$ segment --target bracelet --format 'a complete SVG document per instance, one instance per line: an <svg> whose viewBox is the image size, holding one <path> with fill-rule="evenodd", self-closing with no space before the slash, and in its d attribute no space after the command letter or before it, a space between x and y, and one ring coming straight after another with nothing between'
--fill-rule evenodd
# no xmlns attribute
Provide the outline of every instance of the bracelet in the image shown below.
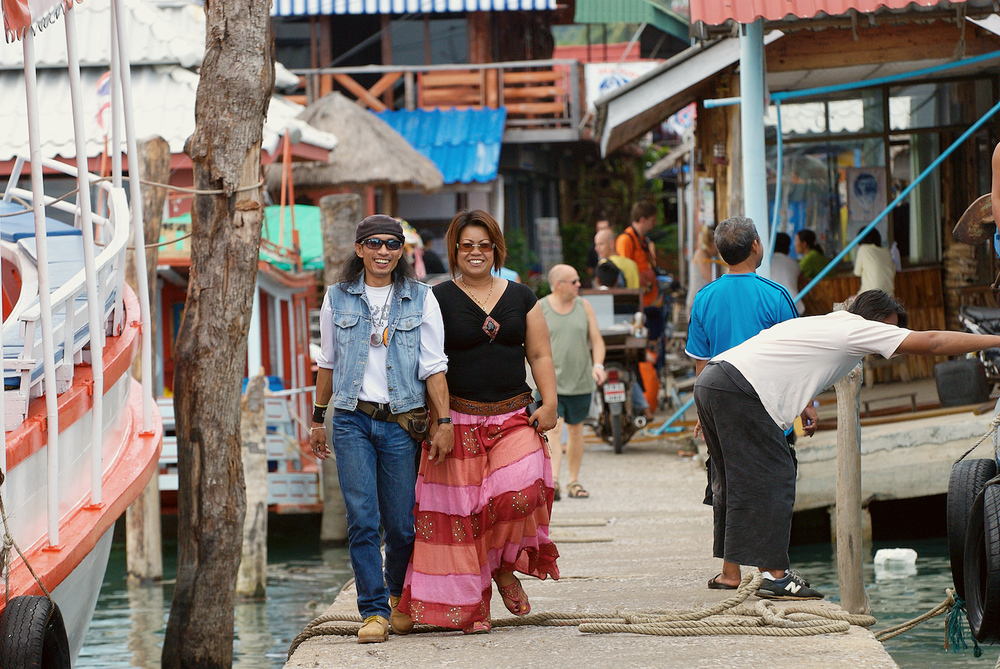
<svg viewBox="0 0 1000 669"><path fill-rule="evenodd" d="M449 424L453 423L451 417L441 417L436 420L437 425L445 424Z"/></svg>
<svg viewBox="0 0 1000 669"><path fill-rule="evenodd" d="M310 427L309 432L310 430L310 434L318 430L325 430L325 426L321 426L317 427Z"/></svg>
<svg viewBox="0 0 1000 669"><path fill-rule="evenodd" d="M593 366L593 367L601 370L605 370L605 366L604 365L599 363L595 363Z"/></svg>
<svg viewBox="0 0 1000 669"><path fill-rule="evenodd" d="M314 404L314 408L312 418L313 422L318 423L323 423L326 415L327 407Z"/></svg>

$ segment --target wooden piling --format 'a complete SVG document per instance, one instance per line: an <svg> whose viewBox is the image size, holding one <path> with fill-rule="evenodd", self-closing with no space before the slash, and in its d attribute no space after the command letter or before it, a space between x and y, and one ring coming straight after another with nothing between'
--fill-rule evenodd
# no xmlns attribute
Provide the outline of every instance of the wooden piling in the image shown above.
<svg viewBox="0 0 1000 669"><path fill-rule="evenodd" d="M835 384L838 405L836 523L838 574L842 608L851 613L870 614L871 608L863 580L863 543L861 493L860 393L863 376L862 365L859 364L847 375Z"/></svg>
<svg viewBox="0 0 1000 669"><path fill-rule="evenodd" d="M126 554L128 581L132 583L147 583L161 580L163 575L160 512L160 493L158 485L158 476L154 475L144 490L126 510ZM138 176L148 182L165 183L169 180L171 152L168 143L160 137L154 137L138 143ZM140 187L143 198L143 215L144 237L150 242L159 240L166 188L144 185ZM155 298L157 255L157 247L146 249L147 277L151 304L156 304ZM135 290L136 284L135 265L130 256L127 266L127 281ZM137 355L132 368L133 377L141 379L141 357ZM155 340L156 318L151 323Z"/></svg>
<svg viewBox="0 0 1000 669"><path fill-rule="evenodd" d="M327 287L336 283L344 263L354 252L354 234L361 217L361 197L356 193L328 195L320 199L324 261L324 283ZM320 538L323 543L342 544L347 542L346 508L339 483L335 459L329 458L322 462L323 509ZM329 425L333 412L332 407L327 413L327 430L328 444L332 450Z"/></svg>
<svg viewBox="0 0 1000 669"><path fill-rule="evenodd" d="M264 386L265 378L261 373L249 379L241 404L241 426L242 456L246 489L246 512L243 528L242 556L237 575L236 592L238 596L252 598L264 598L266 591L267 544L267 465L266 424L264 398Z"/></svg>

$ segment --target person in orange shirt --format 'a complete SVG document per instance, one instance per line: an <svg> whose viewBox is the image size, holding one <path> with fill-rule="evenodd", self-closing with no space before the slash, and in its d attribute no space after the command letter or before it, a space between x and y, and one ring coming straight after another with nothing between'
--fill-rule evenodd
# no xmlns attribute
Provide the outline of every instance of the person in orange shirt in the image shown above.
<svg viewBox="0 0 1000 669"><path fill-rule="evenodd" d="M647 236L657 223L657 207L652 201L641 201L634 204L630 213L631 225L616 239L616 254L631 259L637 264L648 338L651 347L659 339L663 332L663 315L662 302L657 283L655 253L652 242ZM656 355L651 351L647 353L647 360L638 364L643 381L643 393L650 407L644 411L647 419L651 418L658 404L659 384L655 368Z"/></svg>

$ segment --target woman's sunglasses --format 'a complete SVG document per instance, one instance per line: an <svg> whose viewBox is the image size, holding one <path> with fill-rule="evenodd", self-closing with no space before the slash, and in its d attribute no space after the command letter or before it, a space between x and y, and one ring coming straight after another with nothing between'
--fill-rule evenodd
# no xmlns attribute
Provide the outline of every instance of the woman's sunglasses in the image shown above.
<svg viewBox="0 0 1000 669"><path fill-rule="evenodd" d="M456 247L463 252L470 253L476 250L481 250L485 253L491 251L495 246L495 244L491 242L474 243L470 242L463 242L456 244Z"/></svg>
<svg viewBox="0 0 1000 669"><path fill-rule="evenodd" d="M403 243L397 239L391 239L385 240L373 237L364 240L361 243L365 245L368 249L377 250L381 248L383 243L389 251L397 251L402 247Z"/></svg>

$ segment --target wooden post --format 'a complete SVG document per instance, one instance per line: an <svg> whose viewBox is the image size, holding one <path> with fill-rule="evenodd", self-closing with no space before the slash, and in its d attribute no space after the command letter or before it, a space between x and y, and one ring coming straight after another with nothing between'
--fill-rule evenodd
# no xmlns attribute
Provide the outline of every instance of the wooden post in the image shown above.
<svg viewBox="0 0 1000 669"><path fill-rule="evenodd" d="M851 613L871 613L870 604L863 580L863 546L861 490L860 393L864 368L860 364L834 385L838 403L836 523L838 574L842 608Z"/></svg>
<svg viewBox="0 0 1000 669"><path fill-rule="evenodd" d="M268 496L267 477L268 473L266 436L267 432L264 403L264 386L265 378L261 372L249 379L241 404L241 425L242 457L246 490L246 513L243 526L242 557L237 574L236 592L238 596L263 599L266 592L267 544L267 506Z"/></svg>
<svg viewBox="0 0 1000 669"><path fill-rule="evenodd" d="M354 252L354 234L361 217L361 197L356 193L328 195L320 199L324 260L324 285L329 286L335 284L345 262ZM323 498L323 509L320 538L322 543L346 544L347 536L346 510L339 483L335 459L329 458L322 462ZM330 434L329 421L333 414L332 410L327 411L327 428L328 440Z"/></svg>
<svg viewBox="0 0 1000 669"><path fill-rule="evenodd" d="M160 515L160 493L158 485L158 476L154 475L147 486L126 511L126 553L128 581L132 583L148 583L162 579L163 572ZM169 179L171 153L168 143L160 137L154 137L138 143L138 176L146 182L167 183ZM151 244L159 241L166 188L142 185L144 238ZM145 250L150 304L155 305L156 272L158 252L155 246ZM136 286L135 265L130 256L127 266L126 279L134 291ZM133 378L141 379L141 359L137 355L132 367ZM152 335L155 341L157 318L151 319Z"/></svg>

